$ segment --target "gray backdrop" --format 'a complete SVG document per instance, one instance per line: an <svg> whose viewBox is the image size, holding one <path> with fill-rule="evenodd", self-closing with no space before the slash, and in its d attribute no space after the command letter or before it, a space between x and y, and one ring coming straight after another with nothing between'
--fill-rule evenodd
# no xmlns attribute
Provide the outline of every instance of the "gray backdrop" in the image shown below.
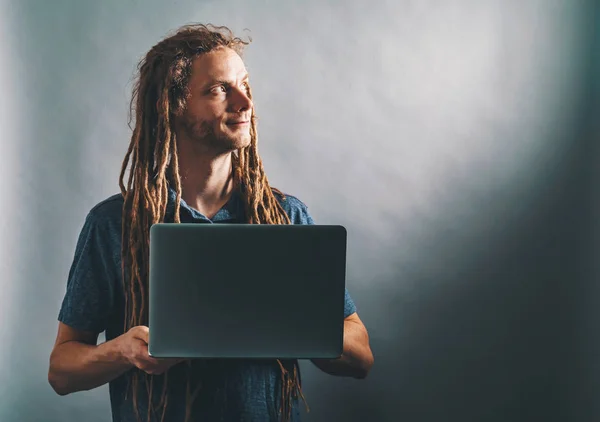
<svg viewBox="0 0 600 422"><path fill-rule="evenodd" d="M599 133L592 116L599 111L593 57L598 8L591 0L376 1L150 1L0 0L0 123L1 135L0 195L3 212L0 227L0 421L77 421L106 422L110 419L107 387L59 398L47 383L48 358L55 338L58 312L79 231L90 207L118 190L117 177L130 136L126 121L132 74L138 59L168 31L192 21L227 25L241 34L246 27L254 40L246 54L259 116L260 148L271 184L306 201L317 222L343 224L349 229L348 285L371 336L376 363L367 381L333 378L304 363L305 392L312 410L306 421L590 421L600 417L595 398L600 388L598 328L600 288L592 284L600 274L592 253L600 244L600 227L592 224L593 209L600 211L599 189L590 182L600 175L593 166Z"/></svg>

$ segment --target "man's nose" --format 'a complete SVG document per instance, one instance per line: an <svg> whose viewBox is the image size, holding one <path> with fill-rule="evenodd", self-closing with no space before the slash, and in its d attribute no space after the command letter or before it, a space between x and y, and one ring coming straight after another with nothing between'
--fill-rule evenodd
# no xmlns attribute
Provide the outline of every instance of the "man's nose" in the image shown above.
<svg viewBox="0 0 600 422"><path fill-rule="evenodd" d="M248 110L252 108L253 103L248 94L240 89L236 89L236 94L233 103L233 107L235 112L240 112Z"/></svg>

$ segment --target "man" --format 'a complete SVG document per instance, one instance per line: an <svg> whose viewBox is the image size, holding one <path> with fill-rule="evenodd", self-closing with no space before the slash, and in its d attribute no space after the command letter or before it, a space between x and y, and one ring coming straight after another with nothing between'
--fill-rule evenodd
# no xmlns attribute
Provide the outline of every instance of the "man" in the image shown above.
<svg viewBox="0 0 600 422"><path fill-rule="evenodd" d="M298 398L302 396L297 361L221 360L217 359L184 361L152 358L148 355L148 299L147 294L149 227L158 222L281 224L314 224L302 201L269 187L257 150L256 123L248 75L240 55L247 42L233 36L227 28L189 24L154 46L141 62L132 101L135 125L120 177L121 192L96 205L88 215L78 241L59 318L57 339L50 358L49 382L60 396L109 384L113 421L282 421L299 420ZM365 378L373 362L367 331L358 316L352 299L346 291L343 356L334 360L313 360L315 365L329 374ZM106 342L97 345L98 334L106 331ZM129 176L125 183L125 173L129 166ZM269 265L269 257L265 256L264 265Z"/></svg>

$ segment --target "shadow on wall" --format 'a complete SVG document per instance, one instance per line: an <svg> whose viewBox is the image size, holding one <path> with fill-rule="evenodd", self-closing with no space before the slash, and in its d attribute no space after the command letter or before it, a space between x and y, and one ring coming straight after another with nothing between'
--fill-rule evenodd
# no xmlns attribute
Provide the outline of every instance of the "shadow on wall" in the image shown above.
<svg viewBox="0 0 600 422"><path fill-rule="evenodd" d="M581 271L584 276L583 284L578 297L577 348L578 352L577 370L574 374L578 387L572 392L571 419L575 421L600 420L600 400L598 400L600 389L600 366L597 361L600 354L600 342L598 322L600 318L600 260L597 255L600 250L600 87L600 18L600 2L595 2L595 13L590 13L595 31L590 56L590 86L587 92L591 106L586 114L589 123L585 127L588 137L588 155L587 194L588 198L586 226L585 248L582 252L585 262L582 263Z"/></svg>
<svg viewBox="0 0 600 422"><path fill-rule="evenodd" d="M575 346L576 302L581 275L582 239L586 226L585 144L571 143L569 157L539 184L549 183L553 188L530 193L532 208L515 222L505 226L496 237L461 237L461 229L453 235L432 236L413 262L397 268L396 280L373 280L372 286L390 286L388 291L381 290L373 293L372 304L392 303L386 308L379 308L392 328L390 338L371 336L376 362L368 380L360 381L327 378L309 365L303 366L307 397L311 409L306 421L391 421L405 420L413 422L463 421L510 422L550 421L563 422L569 419L571 393L577 381L572 376L577 350ZM499 198L481 211L482 215L506 208ZM446 217L445 224L452 225L451 217Z"/></svg>

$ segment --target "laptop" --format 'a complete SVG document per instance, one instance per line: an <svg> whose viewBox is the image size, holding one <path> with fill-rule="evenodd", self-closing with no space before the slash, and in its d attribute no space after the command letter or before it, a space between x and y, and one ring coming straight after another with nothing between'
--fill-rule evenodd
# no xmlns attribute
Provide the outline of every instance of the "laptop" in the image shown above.
<svg viewBox="0 0 600 422"><path fill-rule="evenodd" d="M152 226L150 232L149 315L149 354L157 358L270 358L293 359L337 358L342 354L347 234L345 227L332 225L255 225L245 224L161 223Z"/></svg>

